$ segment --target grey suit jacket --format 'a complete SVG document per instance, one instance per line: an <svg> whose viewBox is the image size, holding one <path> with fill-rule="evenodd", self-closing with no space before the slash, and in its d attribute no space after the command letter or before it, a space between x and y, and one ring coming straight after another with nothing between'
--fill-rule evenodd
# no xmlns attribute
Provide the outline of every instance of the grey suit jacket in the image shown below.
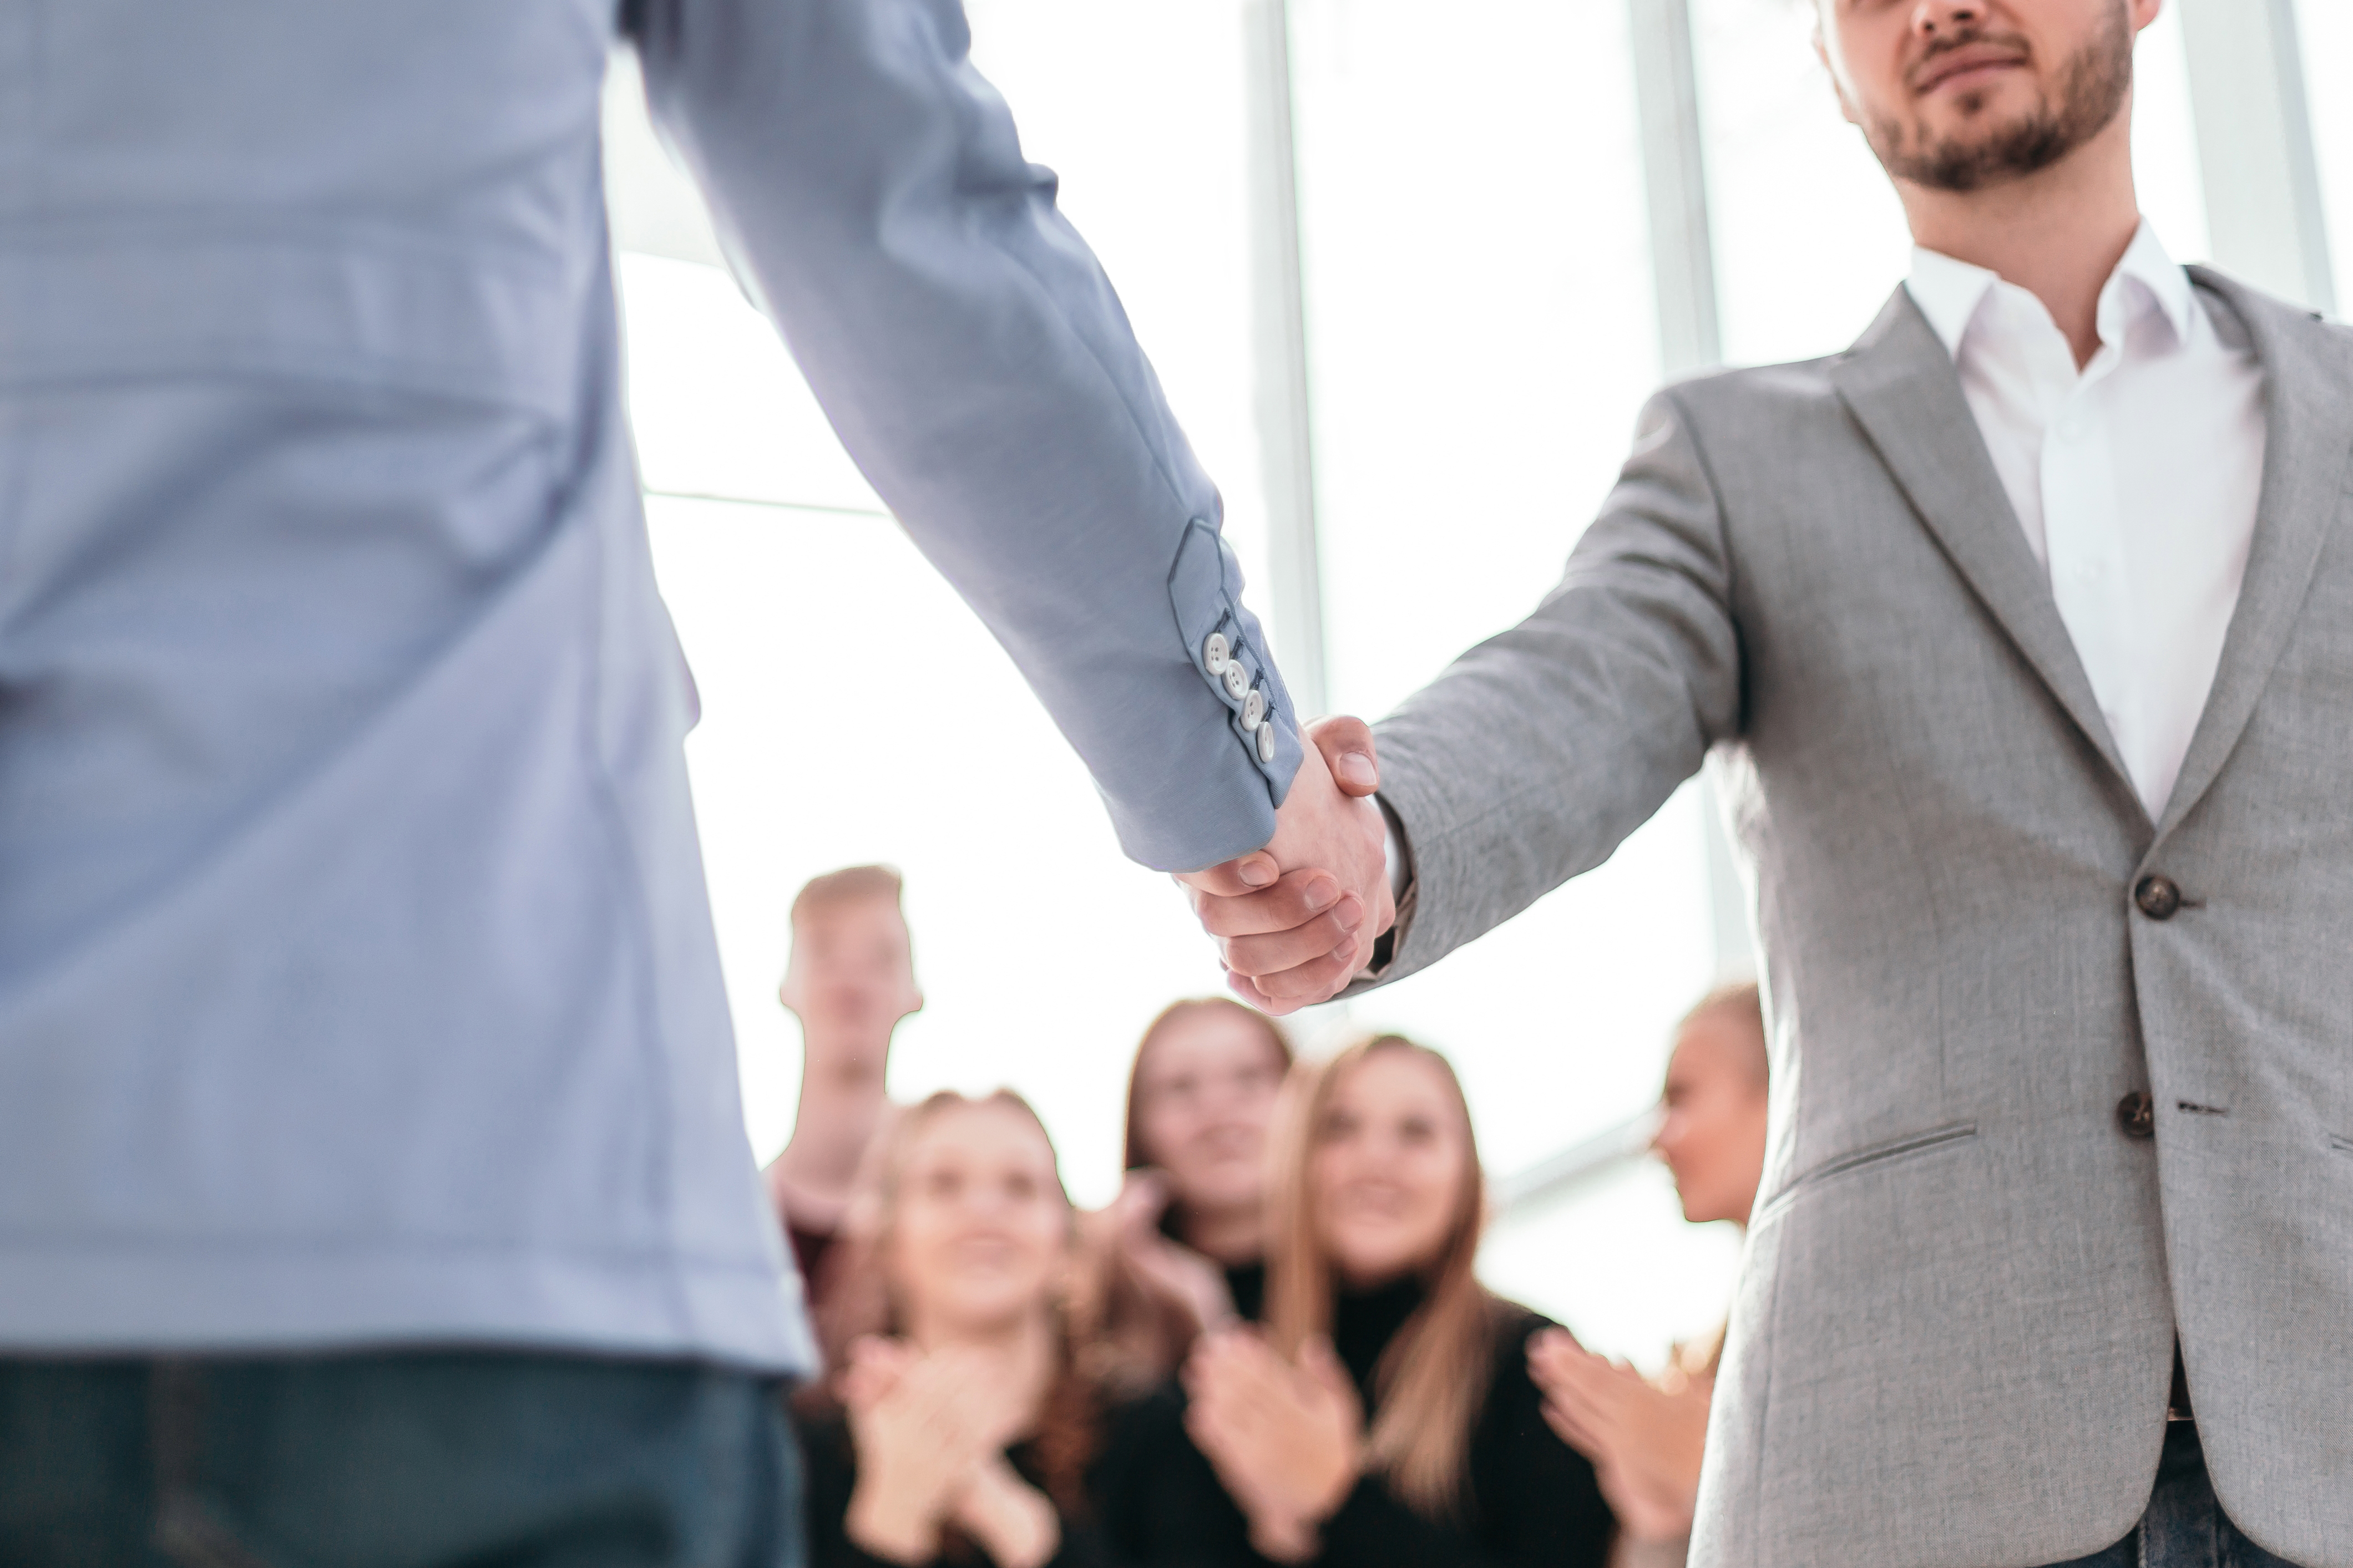
<svg viewBox="0 0 2353 1568"><path fill-rule="evenodd" d="M2253 553L2215 684L2164 820L2152 824L2137 798L1940 343L1903 291L1851 352L1817 363L1735 372L1671 388L1651 403L1622 478L1550 597L1520 626L1475 648L1377 728L1386 799L1402 821L1416 871L1411 911L1382 981L1424 967L1603 858L1713 752L1753 884L1774 1063L1772 1131L1711 1431L1694 1563L1812 1568L2049 1563L2095 1552L2126 1533L2150 1496L2178 1331L2219 1500L2251 1537L2296 1563L2353 1568L2353 335L2200 271L2200 298L2230 331L2243 327L2267 373L2269 451ZM2185 902L2163 920L2136 906L2136 884L2156 874L2178 883ZM2116 1108L2135 1089L2155 1096L2155 1138L2127 1137Z"/></svg>

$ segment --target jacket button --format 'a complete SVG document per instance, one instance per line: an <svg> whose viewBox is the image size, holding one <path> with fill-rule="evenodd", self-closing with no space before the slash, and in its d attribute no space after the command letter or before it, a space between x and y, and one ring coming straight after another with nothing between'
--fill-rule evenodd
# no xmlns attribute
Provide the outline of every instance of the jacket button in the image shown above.
<svg viewBox="0 0 2353 1568"><path fill-rule="evenodd" d="M1229 661L1229 645L1228 639L1220 633L1212 632L1206 637L1203 651L1203 662L1207 673L1214 678L1222 678Z"/></svg>
<svg viewBox="0 0 2353 1568"><path fill-rule="evenodd" d="M2126 1094L2118 1101L2116 1113L2118 1124L2125 1136L2136 1140L2152 1139L2154 1131L2153 1102L2148 1092L2137 1090Z"/></svg>
<svg viewBox="0 0 2353 1568"><path fill-rule="evenodd" d="M2148 876L2138 881L2134 892L2135 902L2143 914L2153 920L2160 921L2169 920L2182 905L2180 889L2168 878L2161 876Z"/></svg>

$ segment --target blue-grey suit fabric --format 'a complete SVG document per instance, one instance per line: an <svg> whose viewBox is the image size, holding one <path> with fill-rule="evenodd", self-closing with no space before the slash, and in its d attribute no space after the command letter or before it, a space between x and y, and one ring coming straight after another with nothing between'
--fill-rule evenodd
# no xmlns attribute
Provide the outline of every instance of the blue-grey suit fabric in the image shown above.
<svg viewBox="0 0 2353 1568"><path fill-rule="evenodd" d="M1377 729L1385 796L1405 828L1415 882L1388 979L1418 971L1605 858L1712 753L1755 897L1774 1070L1768 1155L1716 1394L1694 1562L1714 1568L1983 1568L2079 1558L2121 1539L2151 1499L2177 1332L2216 1494L2258 1545L2313 1568L2353 1568L2353 333L2197 268L2200 304L2264 367L2269 450L2251 558L2211 693L2163 820L2150 822L2127 777L1942 345L1902 291L1852 351L1815 363L1737 371L1671 387L1650 405L1621 479L1544 605L1518 627L1472 650ZM2154 1139L2127 1137L2116 1108L2134 1090L2155 1097ZM2145 911L2134 889L2153 875L2179 884L2179 911Z"/></svg>
<svg viewBox="0 0 2353 1568"><path fill-rule="evenodd" d="M455 1341L807 1368L811 1346L751 1160L682 759L692 690L654 579L624 410L599 152L599 90L622 19L611 0L12 0L0 6L0 1352L290 1349ZM1219 531L1220 511L1110 287L967 54L955 0L648 0L626 18L659 122L701 181L745 287L777 322L845 443L908 531L997 634L1093 773L1125 847L1162 869L1208 864L1263 843L1300 753L1296 723ZM831 734L919 700L861 680L858 649L812 647L774 705L816 769L862 766ZM1201 651L1218 629L1271 708L1270 762Z"/></svg>

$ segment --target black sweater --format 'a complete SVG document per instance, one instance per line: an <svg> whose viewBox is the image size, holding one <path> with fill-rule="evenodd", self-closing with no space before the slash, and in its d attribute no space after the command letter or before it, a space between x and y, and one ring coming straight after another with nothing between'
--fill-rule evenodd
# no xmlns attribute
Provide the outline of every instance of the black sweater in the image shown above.
<svg viewBox="0 0 2353 1568"><path fill-rule="evenodd" d="M1525 1342L1548 1321L1524 1309L1505 1304L1488 1383L1468 1445L1468 1495L1458 1524L1434 1522L1411 1509L1376 1474L1364 1477L1322 1529L1324 1568L1601 1568L1616 1528L1588 1462L1560 1440L1542 1418L1541 1395L1526 1371ZM1119 1559L1162 1568L1252 1568L1264 1561L1248 1545L1247 1523L1183 1428L1183 1396L1172 1388L1128 1412L1099 1469L1105 1531ZM1370 1384L1378 1359L1422 1299L1419 1285L1409 1282L1342 1299L1335 1305L1334 1346L1355 1380L1370 1421L1379 1406Z"/></svg>
<svg viewBox="0 0 2353 1568"><path fill-rule="evenodd" d="M810 1568L902 1568L899 1563L870 1554L848 1537L844 1524L857 1475L855 1449L844 1418L839 1414L796 1418L805 1463L807 1529ZM1107 1568L1115 1560L1103 1531L1093 1517L1072 1518L1057 1510L1061 1542L1047 1568ZM1045 1491L1034 1446L1023 1442L1006 1451L1008 1460L1023 1480ZM963 1552L951 1548L942 1560L950 1563L988 1564L987 1553L974 1546Z"/></svg>

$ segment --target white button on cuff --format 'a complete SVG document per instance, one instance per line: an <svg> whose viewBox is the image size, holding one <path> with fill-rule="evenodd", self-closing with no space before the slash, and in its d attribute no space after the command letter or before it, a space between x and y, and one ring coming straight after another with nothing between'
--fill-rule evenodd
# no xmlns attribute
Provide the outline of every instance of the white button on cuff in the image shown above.
<svg viewBox="0 0 2353 1568"><path fill-rule="evenodd" d="M1229 643L1221 633L1212 632L1206 639L1203 649L1204 667L1211 677L1222 677L1229 664Z"/></svg>
<svg viewBox="0 0 2353 1568"><path fill-rule="evenodd" d="M1275 727L1270 723L1262 723L1257 728L1256 734L1257 755L1262 763L1271 763L1274 761L1276 746Z"/></svg>
<svg viewBox="0 0 2353 1568"><path fill-rule="evenodd" d="M1241 722L1246 730L1256 731L1264 722L1266 710L1266 703L1262 691L1253 689L1244 701L1241 715Z"/></svg>
<svg viewBox="0 0 2353 1568"><path fill-rule="evenodd" d="M1228 693L1237 701L1243 700L1250 691L1250 678L1240 663L1229 659L1223 669L1223 681Z"/></svg>

